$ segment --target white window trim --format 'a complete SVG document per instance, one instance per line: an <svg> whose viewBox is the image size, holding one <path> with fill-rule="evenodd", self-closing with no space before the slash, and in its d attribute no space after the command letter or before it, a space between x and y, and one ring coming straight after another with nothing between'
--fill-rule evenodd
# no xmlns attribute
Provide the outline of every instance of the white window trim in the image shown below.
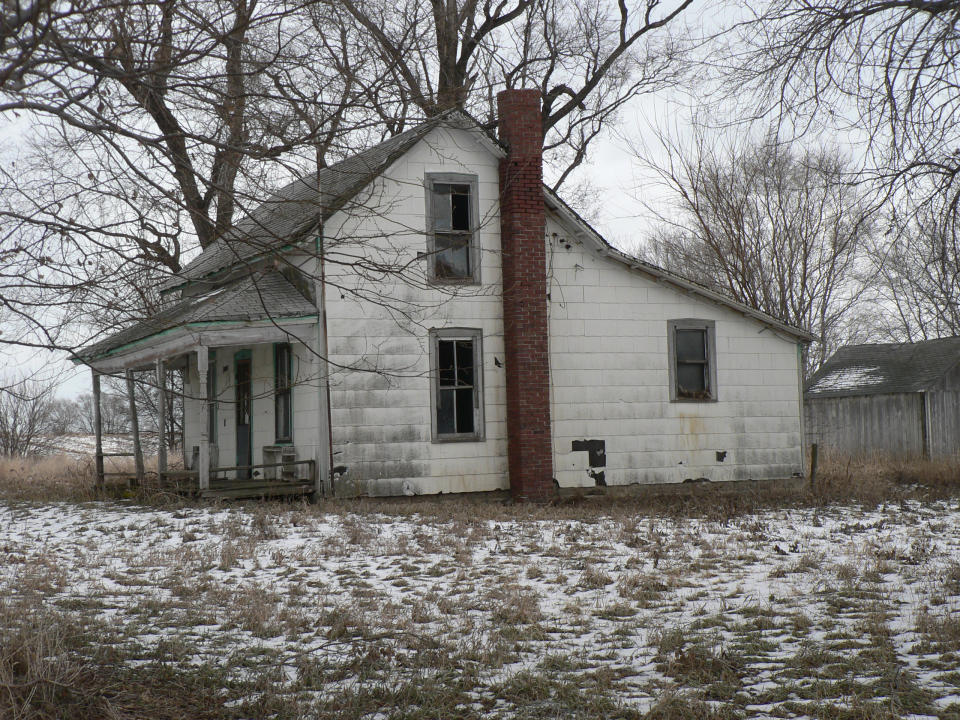
<svg viewBox="0 0 960 720"><path fill-rule="evenodd" d="M431 435L433 443L462 442L476 442L485 440L485 428L483 382L483 371L482 330L477 328L445 328L430 330L430 393ZM442 434L438 433L437 414L439 388L438 344L439 340L472 340L473 347L475 375L474 380L474 433Z"/></svg>
<svg viewBox="0 0 960 720"><path fill-rule="evenodd" d="M481 260L479 233L480 224L479 213L478 178L476 174L440 172L425 173L425 217L427 244L427 278L432 283L444 285L469 285L480 284L481 280L480 270ZM435 273L434 255L436 251L435 236L433 225L433 187L435 183L469 185L471 205L471 238L469 252L471 267L471 276L460 279L438 278Z"/></svg>
<svg viewBox="0 0 960 720"><path fill-rule="evenodd" d="M670 401L680 403L705 403L718 402L716 336L715 321L711 320L684 318L667 320L668 352L669 386ZM707 347L706 351L708 387L709 398L701 398L679 397L677 391L677 381L676 334L677 329L686 330L705 330Z"/></svg>

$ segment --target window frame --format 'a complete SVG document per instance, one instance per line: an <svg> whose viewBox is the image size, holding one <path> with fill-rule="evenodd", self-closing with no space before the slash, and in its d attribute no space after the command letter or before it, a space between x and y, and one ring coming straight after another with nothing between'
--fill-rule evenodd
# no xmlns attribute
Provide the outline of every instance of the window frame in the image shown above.
<svg viewBox="0 0 960 720"><path fill-rule="evenodd" d="M425 201L425 220L427 244L427 278L431 283L445 285L471 285L480 284L481 280L480 270L481 260L479 237L479 225L478 178L477 174L441 172L429 172L424 175ZM434 226L434 187L438 184L468 185L470 189L470 239L468 251L471 274L462 278L449 278L437 276L435 263L437 254L436 233Z"/></svg>
<svg viewBox="0 0 960 720"><path fill-rule="evenodd" d="M717 378L716 325L714 320L686 318L667 320L669 388L670 401L680 403L694 403L717 402L718 398ZM676 350L676 334L678 330L698 330L705 331L706 350L705 355L706 364L707 397L690 397L679 395L678 388L677 355Z"/></svg>
<svg viewBox="0 0 960 720"><path fill-rule="evenodd" d="M293 386L293 356L291 343L274 343L273 348L274 382L274 416L275 444L292 444L294 433L294 416L292 404L293 398L292 390ZM280 422L279 401L281 394L285 394L287 398L286 408L288 415L287 421L289 433L285 438L280 435ZM279 356L282 349L286 350L287 357L286 378L286 388L281 388L281 381Z"/></svg>
<svg viewBox="0 0 960 720"><path fill-rule="evenodd" d="M218 407L217 357L215 349L210 349L208 357L208 369L206 383L207 411L207 426L208 442L213 445L217 445Z"/></svg>
<svg viewBox="0 0 960 720"><path fill-rule="evenodd" d="M443 328L430 330L430 391L431 437L433 443L464 442L476 442L485 440L485 410L484 412L482 330L478 328ZM439 433L437 416L439 401L440 386L439 371L439 341L469 340L473 342L474 382L474 431L470 433Z"/></svg>

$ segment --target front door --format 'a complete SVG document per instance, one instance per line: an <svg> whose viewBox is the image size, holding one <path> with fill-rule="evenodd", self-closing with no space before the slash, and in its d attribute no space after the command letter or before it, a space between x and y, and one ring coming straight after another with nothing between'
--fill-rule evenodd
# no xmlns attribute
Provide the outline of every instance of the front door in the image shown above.
<svg viewBox="0 0 960 720"><path fill-rule="evenodd" d="M249 479L251 475L252 456L251 439L251 359L248 351L236 354L236 438L237 458L236 463L241 469L237 471L237 477L241 479Z"/></svg>

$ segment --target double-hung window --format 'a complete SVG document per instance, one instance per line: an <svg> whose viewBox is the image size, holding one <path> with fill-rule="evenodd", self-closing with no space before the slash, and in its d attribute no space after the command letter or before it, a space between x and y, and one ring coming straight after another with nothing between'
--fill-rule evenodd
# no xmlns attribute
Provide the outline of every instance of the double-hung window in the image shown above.
<svg viewBox="0 0 960 720"><path fill-rule="evenodd" d="M477 192L477 179L474 175L447 173L434 173L426 175L427 222L429 275L432 281L443 283L479 283L479 264Z"/></svg>
<svg viewBox="0 0 960 720"><path fill-rule="evenodd" d="M275 405L275 442L292 442L292 437L292 358L290 345L286 343L274 345L274 381Z"/></svg>
<svg viewBox="0 0 960 720"><path fill-rule="evenodd" d="M484 415L483 411L481 330L477 329L458 329L431 330L431 368L433 437L434 441L479 440L484 438Z"/></svg>
<svg viewBox="0 0 960 720"><path fill-rule="evenodd" d="M670 396L672 401L712 401L717 399L716 376L716 345L714 321L693 319L668 320L668 342L670 377Z"/></svg>

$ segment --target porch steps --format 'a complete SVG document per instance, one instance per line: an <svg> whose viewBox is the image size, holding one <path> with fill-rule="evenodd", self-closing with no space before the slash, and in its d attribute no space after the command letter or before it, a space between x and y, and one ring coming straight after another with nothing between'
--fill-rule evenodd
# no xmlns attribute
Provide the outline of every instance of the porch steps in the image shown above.
<svg viewBox="0 0 960 720"><path fill-rule="evenodd" d="M199 496L206 499L242 499L305 496L311 495L315 489L312 483L302 482L248 482L228 481L221 484L214 482L210 489L196 491Z"/></svg>

